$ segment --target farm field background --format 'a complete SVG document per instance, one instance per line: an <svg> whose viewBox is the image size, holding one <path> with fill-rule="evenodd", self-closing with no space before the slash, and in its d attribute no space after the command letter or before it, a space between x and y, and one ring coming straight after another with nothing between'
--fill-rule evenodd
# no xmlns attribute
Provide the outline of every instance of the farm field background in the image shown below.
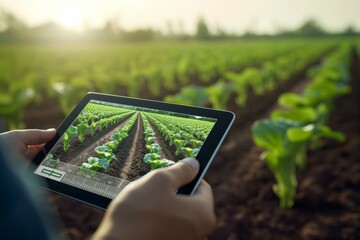
<svg viewBox="0 0 360 240"><path fill-rule="evenodd" d="M203 105L226 109L228 97L234 92L239 96L236 101L242 106L246 100L248 86L256 86L257 94L274 88L277 83L286 80L291 75L304 69L321 60L327 52L334 48L342 39L329 39L311 40L294 38L287 40L259 41L238 41L218 43L172 43L167 42L161 43L76 45L72 44L66 45L39 45L5 44L0 46L0 81L2 85L0 103L2 107L0 114L9 124L8 128L32 127L32 119L39 115L35 109L43 109L45 104L52 112L51 117L55 117L58 124L87 91L95 91L137 97L162 100L191 105ZM218 98L217 94L225 92L224 96ZM43 121L44 127L50 126ZM42 121L40 116L37 120Z"/></svg>
<svg viewBox="0 0 360 240"><path fill-rule="evenodd" d="M2 128L45 128L57 126L86 92L92 91L168 101L177 103L227 109L235 112L237 119L205 178L213 186L218 224L210 239L354 239L360 238L359 186L360 113L359 85L360 79L360 38L326 38L304 39L297 38L264 40L215 42L171 42L86 45L38 45L14 44L0 45L0 115L2 119ZM274 109L280 108L277 102L280 95L286 92L301 93L312 81L325 60L341 48L347 48L349 64L345 70L350 79L351 92L338 98L334 103L329 118L330 127L345 134L346 140L343 144L327 139L321 148L308 152L308 169L298 175L298 188L295 198L295 206L291 209L281 209L277 198L272 189L275 179L263 161L258 160L262 150L253 144L250 129L254 121L268 117ZM103 213L88 206L54 195L51 199L57 206L66 228L65 234L74 239L81 239L91 234L98 225Z"/></svg>

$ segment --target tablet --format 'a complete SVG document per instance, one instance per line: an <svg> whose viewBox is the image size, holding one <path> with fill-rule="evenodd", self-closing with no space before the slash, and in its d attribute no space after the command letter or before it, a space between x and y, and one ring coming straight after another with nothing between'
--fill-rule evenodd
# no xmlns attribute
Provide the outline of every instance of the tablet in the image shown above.
<svg viewBox="0 0 360 240"><path fill-rule="evenodd" d="M44 148L35 158L29 170L36 178L40 178L45 181L34 181L47 189L105 210L111 200L115 198L127 184L156 169L169 166L186 157L196 158L200 163L200 171L192 182L178 189L177 194L190 194L194 193L225 137L236 116L231 112L191 106L180 105L156 101L96 93L88 93L61 124L58 128L56 136L46 144Z"/></svg>

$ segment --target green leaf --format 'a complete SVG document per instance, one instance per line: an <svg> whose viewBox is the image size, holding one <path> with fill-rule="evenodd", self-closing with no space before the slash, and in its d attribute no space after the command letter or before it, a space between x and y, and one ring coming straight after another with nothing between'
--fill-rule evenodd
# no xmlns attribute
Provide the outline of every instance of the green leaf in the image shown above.
<svg viewBox="0 0 360 240"><path fill-rule="evenodd" d="M143 159L144 162L147 163L152 160L158 160L160 159L160 155L159 155L155 153L149 153L145 154L145 155Z"/></svg>
<svg viewBox="0 0 360 240"><path fill-rule="evenodd" d="M110 164L108 160L105 158L101 158L98 162L98 166L103 169L106 170L108 169Z"/></svg>
<svg viewBox="0 0 360 240"><path fill-rule="evenodd" d="M91 164L95 164L99 162L99 158L95 157L89 157L87 160L88 163Z"/></svg>
<svg viewBox="0 0 360 240"><path fill-rule="evenodd" d="M200 147L203 143L204 142L194 139L190 141L194 144L195 149L196 148L200 148Z"/></svg>
<svg viewBox="0 0 360 240"><path fill-rule="evenodd" d="M286 135L290 142L303 142L308 140L313 134L314 129L314 125L312 124L311 124L304 127L292 127L288 129L287 130Z"/></svg>
<svg viewBox="0 0 360 240"><path fill-rule="evenodd" d="M81 123L83 124L79 124L77 125L78 137L81 143L85 140L84 139L85 132L89 127L90 126L86 123Z"/></svg>
<svg viewBox="0 0 360 240"><path fill-rule="evenodd" d="M191 157L195 158L199 152L201 150L198 148L194 148L191 153Z"/></svg>
<svg viewBox="0 0 360 240"><path fill-rule="evenodd" d="M153 170L161 168L170 166L174 164L175 164L175 162L170 160L164 159L160 160L151 160L148 162L151 166L151 170Z"/></svg>
<svg viewBox="0 0 360 240"><path fill-rule="evenodd" d="M90 131L92 137L94 135L96 130L97 122L92 122L90 126Z"/></svg>
<svg viewBox="0 0 360 240"><path fill-rule="evenodd" d="M150 136L146 138L146 144L148 145L152 143L156 138L157 137Z"/></svg>
<svg viewBox="0 0 360 240"><path fill-rule="evenodd" d="M297 126L297 124L293 122L281 119L275 121L271 120L264 119L266 120L261 120L254 122L251 129L253 138L255 142L258 146L262 147L270 151L276 152L277 154L281 155L285 153L284 144L284 140L286 132L288 128L293 126Z"/></svg>
<svg viewBox="0 0 360 240"><path fill-rule="evenodd" d="M271 119L274 120L279 119L281 118L290 120L303 123L313 122L317 119L317 114L315 109L311 107L303 107L299 108L295 108L288 110L274 110L271 115Z"/></svg>
<svg viewBox="0 0 360 240"><path fill-rule="evenodd" d="M164 101L169 102L187 105L204 106L205 104L208 100L209 96L204 87L192 86L186 86L188 87L183 87L180 92L174 95L169 95L164 98Z"/></svg>
<svg viewBox="0 0 360 240"><path fill-rule="evenodd" d="M308 101L303 97L297 94L293 93L283 93L285 94L281 94L278 100L279 105L291 108L301 106L306 106L308 105Z"/></svg>
<svg viewBox="0 0 360 240"><path fill-rule="evenodd" d="M161 149L159 145L160 144L151 144L150 147L150 153L155 153L159 155L161 155Z"/></svg>
<svg viewBox="0 0 360 240"><path fill-rule="evenodd" d="M63 148L65 152L67 152L70 146L70 140L69 135L65 132L63 136Z"/></svg>
<svg viewBox="0 0 360 240"><path fill-rule="evenodd" d="M115 140L113 141L111 141L105 144L111 152L115 151L117 148L119 144L119 142Z"/></svg>
<svg viewBox="0 0 360 240"><path fill-rule="evenodd" d="M329 127L325 126L320 126L319 129L319 134L324 137L330 138L336 140L340 142L344 142L346 138L345 139L345 135L341 132L331 130Z"/></svg>
<svg viewBox="0 0 360 240"><path fill-rule="evenodd" d="M100 153L109 151L109 147L106 145L100 145L102 146L97 146L94 150L96 151L94 152Z"/></svg>
<svg viewBox="0 0 360 240"><path fill-rule="evenodd" d="M233 91L233 85L229 83L225 83L224 81L218 81L218 82L206 88L206 92L208 93L209 97L209 99L213 107L217 109L226 109L228 100L229 100L230 96Z"/></svg>

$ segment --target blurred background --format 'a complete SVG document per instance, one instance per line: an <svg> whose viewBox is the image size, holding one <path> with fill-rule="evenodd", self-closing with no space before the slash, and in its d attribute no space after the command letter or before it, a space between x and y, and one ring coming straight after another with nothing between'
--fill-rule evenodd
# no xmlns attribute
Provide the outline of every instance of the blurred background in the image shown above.
<svg viewBox="0 0 360 240"><path fill-rule="evenodd" d="M360 50L360 0L222 0L181 0L106 0L98 1L76 0L0 0L0 132L11 129L57 127L72 109L87 92L91 91L230 110L236 113L237 119L205 178L213 186L218 226L209 239L360 239L359 187L360 182L359 147L359 100L358 85L360 64L358 58ZM330 71L329 76L337 78L352 79L352 90L349 98L344 99L334 107L335 111L330 117L330 127L343 131L348 139L344 144L337 145L331 142L319 151L309 154L309 166L307 172L300 174L296 203L292 209L280 209L278 200L272 191L274 177L259 157L261 150L253 144L250 129L252 122L268 116L277 106L277 100L281 93L289 92L300 93L317 75L330 55L343 52L345 56L336 62L341 67L341 75ZM58 208L65 227L63 233L73 239L83 239L91 234L99 224L103 213L91 207L55 195L52 199Z"/></svg>
<svg viewBox="0 0 360 240"><path fill-rule="evenodd" d="M225 108L224 104L214 104L203 90L196 100L189 96L194 89L199 91L204 88L186 88L184 94L176 95L186 86L209 86L220 80L231 82L231 77L226 77L227 72L239 73L247 67L259 66L266 61L319 44L324 50L333 43L358 38L360 29L360 18L357 11L360 7L360 2L355 0L287 1L283 0L265 1L243 1L227 0L220 4L216 1L162 1L125 0L121 1L104 0L100 3L79 0L75 1L0 0L0 100L2 129L56 126L86 92L92 91L165 100L188 104L203 105ZM40 120L47 115L47 120Z"/></svg>

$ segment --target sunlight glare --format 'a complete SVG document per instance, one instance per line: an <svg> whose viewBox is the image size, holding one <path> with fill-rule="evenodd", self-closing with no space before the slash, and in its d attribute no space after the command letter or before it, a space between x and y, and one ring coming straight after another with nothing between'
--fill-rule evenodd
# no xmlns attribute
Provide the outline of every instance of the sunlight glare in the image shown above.
<svg viewBox="0 0 360 240"><path fill-rule="evenodd" d="M65 27L72 30L81 30L83 21L83 15L80 8L76 5L70 4L69 5L65 5L60 8L55 19L56 23L57 22L64 27Z"/></svg>

